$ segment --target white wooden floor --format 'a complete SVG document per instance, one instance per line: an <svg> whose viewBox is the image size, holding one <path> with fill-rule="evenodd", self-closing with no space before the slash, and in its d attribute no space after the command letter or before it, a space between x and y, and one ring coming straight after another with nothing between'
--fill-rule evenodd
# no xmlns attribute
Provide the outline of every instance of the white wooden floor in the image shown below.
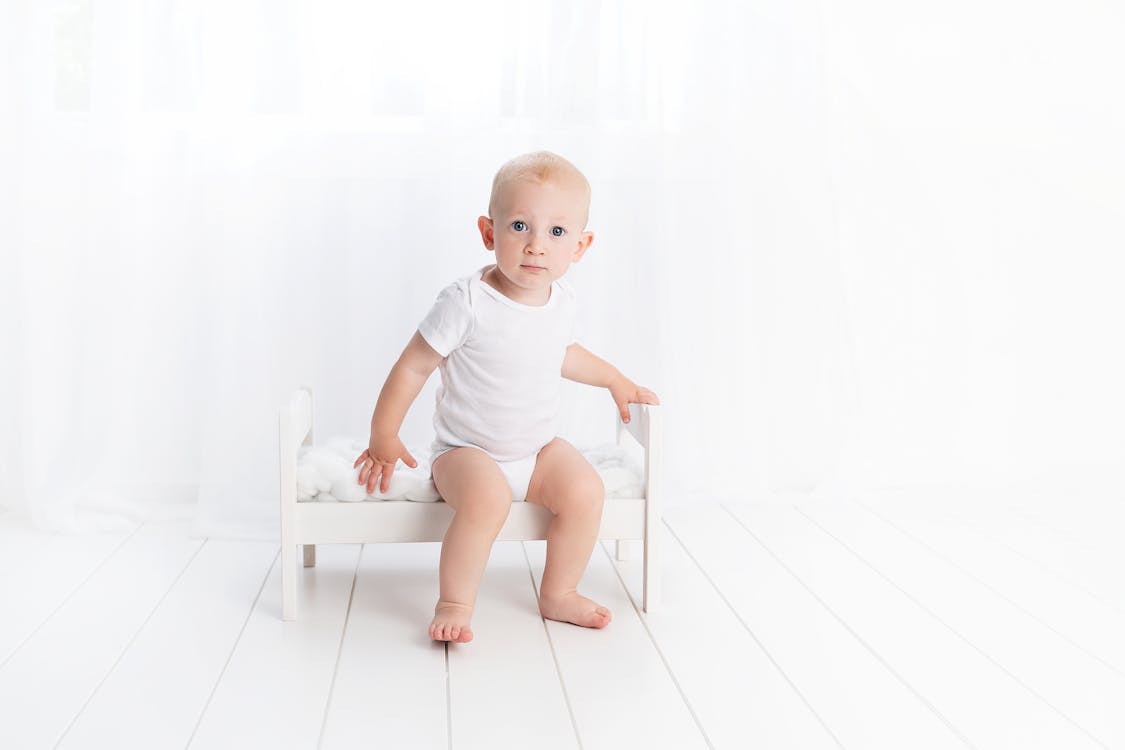
<svg viewBox="0 0 1125 750"><path fill-rule="evenodd" d="M664 608L648 616L639 612L640 563L613 561L609 542L596 549L581 590L614 610L614 622L601 632L540 619L535 603L546 543L497 543L479 595L472 643L447 647L425 636L437 595L438 544L320 546L317 568L301 570L300 621L282 623L277 544L189 539L190 520L147 522L126 533L81 537L39 534L0 519L0 748L586 748L844 748L859 750L941 748L1125 748L1125 560L1120 544L1123 515L1118 497L1065 496L1035 500L935 492L878 494L831 504L796 501L669 508L665 518Z"/></svg>

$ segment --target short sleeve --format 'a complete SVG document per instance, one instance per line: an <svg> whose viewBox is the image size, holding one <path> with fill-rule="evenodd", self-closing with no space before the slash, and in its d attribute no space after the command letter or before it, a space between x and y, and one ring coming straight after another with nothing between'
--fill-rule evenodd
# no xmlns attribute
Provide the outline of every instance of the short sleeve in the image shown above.
<svg viewBox="0 0 1125 750"><path fill-rule="evenodd" d="M419 325L418 330L429 345L443 357L447 357L451 352L464 344L472 330L473 322L472 310L469 304L466 288L456 283L447 287L440 292L433 306Z"/></svg>

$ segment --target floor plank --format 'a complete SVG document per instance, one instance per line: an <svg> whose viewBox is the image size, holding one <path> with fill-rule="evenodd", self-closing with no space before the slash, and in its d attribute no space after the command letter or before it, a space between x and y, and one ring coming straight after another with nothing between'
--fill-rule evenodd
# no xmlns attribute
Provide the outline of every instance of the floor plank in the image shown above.
<svg viewBox="0 0 1125 750"><path fill-rule="evenodd" d="M1029 616L1055 632L1060 637L1110 670L1125 692L1125 615L1031 561L1002 547L972 527L961 522L939 508L914 506L908 507L881 499L862 498L860 504L920 542L953 565L970 575Z"/></svg>
<svg viewBox="0 0 1125 750"><path fill-rule="evenodd" d="M910 595L1039 698L1045 710L1050 709L1103 745L1117 733L1107 719L1110 693L1102 691L1109 686L1101 677L1104 668L969 576L870 512L846 512L829 515L822 512L824 506L809 502L800 509L853 550L861 550L865 559Z"/></svg>
<svg viewBox="0 0 1125 750"><path fill-rule="evenodd" d="M479 591L473 617L474 640L467 644L449 644L449 662L451 697L452 747L460 750L533 747L539 750L579 747L544 621L538 611L538 601L527 557L520 542L495 542Z"/></svg>
<svg viewBox="0 0 1125 750"><path fill-rule="evenodd" d="M938 616L893 583L891 576L866 562L863 548L849 549L803 513L791 508L731 507L731 512L842 620L863 642L972 746L979 748L1036 747L1096 748L1098 744L1057 714L1048 710L1016 680L949 628ZM845 515L860 512L848 506L822 509L820 516L830 516L836 524L846 523ZM971 681L964 680L966 674L974 675Z"/></svg>
<svg viewBox="0 0 1125 750"><path fill-rule="evenodd" d="M187 522L147 522L81 585L0 669L0 702L6 717L0 724L0 748L29 748L53 746L131 645L135 637L201 548L204 540L189 539Z"/></svg>
<svg viewBox="0 0 1125 750"><path fill-rule="evenodd" d="M702 507L666 512L665 519L670 529L696 560L816 712L843 747L870 750L909 748L965 748L966 743L872 654L809 591L721 507Z"/></svg>
<svg viewBox="0 0 1125 750"><path fill-rule="evenodd" d="M444 645L431 641L426 633L438 592L437 570L440 552L439 543L364 544L346 633L337 668L320 748L327 750L380 747L445 750L449 743L446 651Z"/></svg>
<svg viewBox="0 0 1125 750"><path fill-rule="evenodd" d="M287 622L281 620L280 560L271 568L269 577L188 746L194 750L202 748L260 747L306 749L316 747L321 733L361 548L358 544L318 545L316 567L298 570L298 620Z"/></svg>
<svg viewBox="0 0 1125 750"><path fill-rule="evenodd" d="M99 747L142 750L162 746L185 746L235 644L278 552L275 544L264 542L208 540L145 625L57 747L80 749Z"/></svg>
<svg viewBox="0 0 1125 750"><path fill-rule="evenodd" d="M138 529L139 525L127 531L98 534L75 534L53 533L36 530L28 522L10 518L7 514L0 523L0 582L0 599L4 604L4 617L0 618L0 669L23 643L107 560L113 556L121 545Z"/></svg>
<svg viewBox="0 0 1125 750"><path fill-rule="evenodd" d="M1125 528L1125 500L1120 492L1096 490L1064 490L1054 491L1040 490L1004 494L1004 502L1011 511L1048 527L1095 552L1117 562L1119 568L1125 564L1125 548L1121 546L1120 529Z"/></svg>
<svg viewBox="0 0 1125 750"><path fill-rule="evenodd" d="M613 542L603 542L603 546L626 585L633 604L670 667L712 744L718 748L764 747L774 750L824 750L841 747L785 674L675 538L665 532L665 559L660 568L663 591L660 606L645 614L642 609L643 560L616 561L612 559Z"/></svg>
<svg viewBox="0 0 1125 750"><path fill-rule="evenodd" d="M595 546L589 565L579 587L580 592L610 609L614 618L606 628L593 629L547 620L547 629L574 717L583 750L617 749L625 747L690 749L708 746L658 652L636 613L612 566L600 546ZM536 592L541 585L547 543L542 541L524 542L535 578Z"/></svg>
<svg viewBox="0 0 1125 750"><path fill-rule="evenodd" d="M1065 534L1061 534L1004 504L998 503L987 493L977 492L965 498L943 494L931 505L938 511L976 531L992 543L1003 547L1027 560L1036 562L1048 573L1069 583L1125 615L1125 564Z"/></svg>

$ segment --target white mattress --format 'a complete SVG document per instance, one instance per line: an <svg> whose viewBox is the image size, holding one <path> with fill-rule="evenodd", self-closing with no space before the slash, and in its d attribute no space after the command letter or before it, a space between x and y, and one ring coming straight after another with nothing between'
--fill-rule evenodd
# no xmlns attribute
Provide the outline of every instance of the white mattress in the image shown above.
<svg viewBox="0 0 1125 750"><path fill-rule="evenodd" d="M353 468L353 463L367 446L365 441L336 437L324 444L310 447L303 446L298 450L297 473L297 502L351 502L397 500L421 502L437 502L441 499L430 476L429 446L407 446L407 450L418 460L418 468L412 469L400 461L393 473L387 492L366 493L366 487L358 484L358 468ZM603 479L607 497L641 497L643 492L643 469L639 461L622 448L610 443L589 448L579 448Z"/></svg>

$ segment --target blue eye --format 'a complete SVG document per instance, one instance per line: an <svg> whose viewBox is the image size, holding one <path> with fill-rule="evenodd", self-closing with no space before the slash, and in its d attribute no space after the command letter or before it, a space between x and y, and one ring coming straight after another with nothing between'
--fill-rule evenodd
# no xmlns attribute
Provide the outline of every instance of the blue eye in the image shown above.
<svg viewBox="0 0 1125 750"><path fill-rule="evenodd" d="M517 231L523 231L526 227L525 222L516 220L512 224L512 228Z"/></svg>
<svg viewBox="0 0 1125 750"><path fill-rule="evenodd" d="M557 237L561 237L561 236L565 235L565 229L559 226L552 227L552 234Z"/></svg>

